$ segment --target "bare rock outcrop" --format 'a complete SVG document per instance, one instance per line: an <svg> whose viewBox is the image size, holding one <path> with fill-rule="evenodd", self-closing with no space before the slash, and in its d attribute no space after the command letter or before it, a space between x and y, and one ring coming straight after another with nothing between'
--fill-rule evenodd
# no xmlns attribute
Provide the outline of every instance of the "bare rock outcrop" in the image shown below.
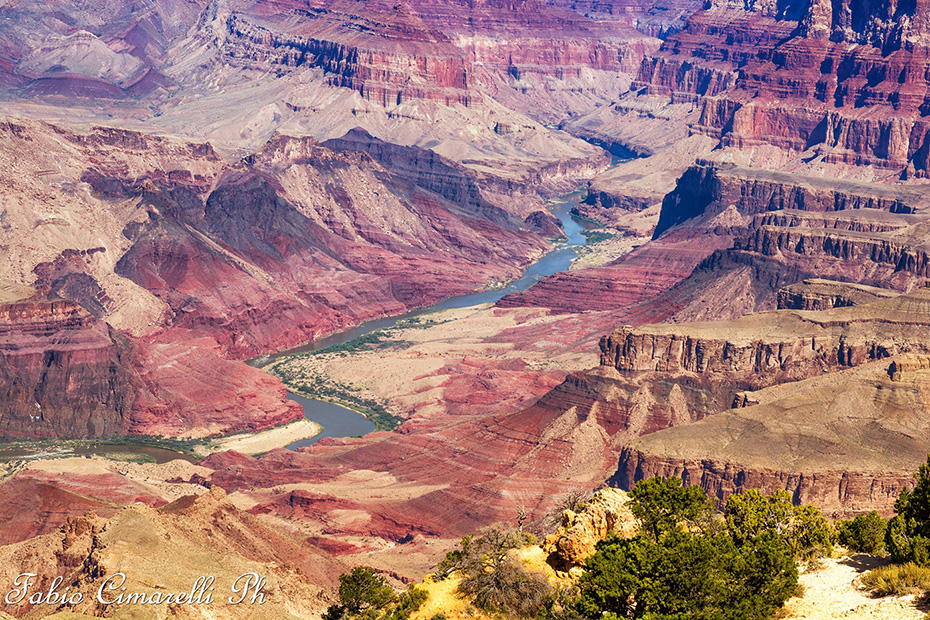
<svg viewBox="0 0 930 620"><path fill-rule="evenodd" d="M566 569L583 565L585 560L594 554L596 544L611 535L630 536L634 534L637 527L637 522L627 505L628 498L625 492L614 489L604 489L596 492L584 502L584 506L578 512L568 509L562 513L560 526L557 532L546 537L542 549L549 554L549 564Z"/></svg>
<svg viewBox="0 0 930 620"><path fill-rule="evenodd" d="M778 309L789 309L821 311L837 307L843 307L866 304L885 298L897 296L899 293L887 289L821 279L808 279L779 290L777 300Z"/></svg>
<svg viewBox="0 0 930 620"><path fill-rule="evenodd" d="M309 616L320 613L328 601L322 586L331 585L344 565L327 557L305 541L299 542L233 506L221 488L215 487L201 496L187 496L158 509L139 503L122 508L106 520L93 513L68 519L58 530L25 541L0 547L0 577L10 584L22 572L35 573L34 589L45 591L59 577L58 591L81 592L83 601L66 607L69 612L91 616L100 613L95 595L104 580L120 572L125 573L127 592L144 593L148 613L163 617L169 606L175 607L171 614L190 619L199 614L196 603L175 605L164 597L170 593L189 593L199 577L213 578L201 594L200 603L212 604L218 618L237 618L235 608L217 593L230 592L236 577L252 571L268 579L264 587L265 609L274 608L277 615ZM27 600L4 603L2 609L15 617L34 616L36 607ZM111 614L141 603L117 601L108 606ZM44 610L66 609L65 604Z"/></svg>
<svg viewBox="0 0 930 620"><path fill-rule="evenodd" d="M0 436L12 438L59 437L106 437L124 434L128 428L134 396L130 383L131 350L127 342L102 321L95 318L75 302L61 299L49 299L36 295L30 298L0 305Z"/></svg>

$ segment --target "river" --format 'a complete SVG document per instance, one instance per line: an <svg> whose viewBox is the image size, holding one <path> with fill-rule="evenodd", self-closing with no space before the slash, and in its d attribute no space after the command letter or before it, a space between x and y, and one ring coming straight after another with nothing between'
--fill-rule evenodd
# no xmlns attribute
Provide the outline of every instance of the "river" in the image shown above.
<svg viewBox="0 0 930 620"><path fill-rule="evenodd" d="M577 202L577 194L571 194L558 202L550 211L561 220L567 239L525 270L522 276L504 288L484 291L450 298L434 305L397 316L380 318L296 348L247 360L250 365L258 367L288 356L344 343L380 329L390 328L400 320L440 310L466 307L495 302L508 294L525 290L546 276L567 270L576 255L575 248L586 243L587 239L582 233L584 226L570 215L570 210ZM179 458L190 461L196 460L187 454L166 449L130 443L115 443L69 442L69 446L38 446L33 445L0 449L0 462L15 460L59 456L78 456L96 454L144 454L160 463ZM374 424L360 413L328 402L312 399L289 393L289 398L302 406L306 418L320 424L324 430L315 437L295 442L285 447L292 450L310 445L325 437L352 437L364 435L374 430Z"/></svg>
<svg viewBox="0 0 930 620"><path fill-rule="evenodd" d="M528 267L521 277L504 288L484 291L450 298L431 306L400 315L372 320L350 329L295 348L255 358L247 362L254 366L263 366L288 356L313 351L353 340L374 331L391 327L401 320L440 310L467 307L496 302L506 295L527 289L544 277L567 270L576 256L575 248L586 244L587 239L583 233L584 226L570 215L571 208L577 203L576 194L572 194L557 203L550 212L561 220L567 240ZM289 444L286 448L291 449L308 446L325 437L352 437L364 435L374 430L374 424L358 412L334 404L289 393L289 398L301 404L306 418L322 425L324 430L318 436Z"/></svg>

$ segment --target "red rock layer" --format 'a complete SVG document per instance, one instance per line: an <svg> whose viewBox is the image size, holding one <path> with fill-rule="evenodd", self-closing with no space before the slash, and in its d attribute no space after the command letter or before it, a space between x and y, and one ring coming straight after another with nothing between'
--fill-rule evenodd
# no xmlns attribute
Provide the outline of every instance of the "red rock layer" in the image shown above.
<svg viewBox="0 0 930 620"><path fill-rule="evenodd" d="M580 77L585 69L634 73L646 52L655 47L647 38L620 21L610 26L564 9L533 0L516 2L409 2L399 5L393 2L296 3L290 0L279 0L273 3L248 1L234 3L224 25L230 36L224 51L232 63L268 63L321 67L333 85L351 88L383 106L393 106L410 99L428 99L446 104L481 105L481 98L474 88L476 67L509 81L531 73L561 79Z"/></svg>
<svg viewBox="0 0 930 620"><path fill-rule="evenodd" d="M825 213L858 209L871 209L898 214L908 214L925 211L928 205L926 197L918 190L903 190L830 179L802 178L791 174L737 167L729 164L715 164L699 161L697 165L690 167L679 180L675 189L664 198L662 211L654 236L658 237L671 227L698 216L714 216L732 206L742 215L755 215L772 211L795 210L817 213Z"/></svg>
<svg viewBox="0 0 930 620"><path fill-rule="evenodd" d="M896 295L894 291L866 286L852 285L834 281L815 279L803 281L780 290L777 299L778 309L790 309L819 311L842 307L847 307L875 302Z"/></svg>
<svg viewBox="0 0 930 620"><path fill-rule="evenodd" d="M635 88L670 95L673 100L699 100L703 108L700 121L692 130L720 137L722 144L742 147L766 143L798 152L816 147L825 161L875 165L925 176L928 163L928 125L924 119L927 78L919 68L925 63L928 51L922 40L928 21L928 7L922 2L900 7L887 3L857 3L848 1L831 3L812 2L805 6L774 7L764 3L749 9L713 1L689 18L685 27L666 41L658 53L644 61Z"/></svg>
<svg viewBox="0 0 930 620"><path fill-rule="evenodd" d="M488 280L514 277L525 262L542 248L543 242L506 213L474 195L456 195L462 206L445 202L412 181L442 191L426 173L409 181L386 173L366 155L334 153L307 140L277 138L245 164L220 176L204 194L191 196L183 184L159 179L157 189L140 191L152 205L147 225L127 230L135 243L116 265L116 272L158 295L172 310L168 325L213 334L233 356L245 357L275 348L291 346L376 317L424 306L450 296L470 292ZM380 190L347 192L344 188L354 174L379 175ZM141 180L93 179L96 187L123 186L122 195L133 195ZM318 204L309 204L297 182L319 184ZM310 178L292 179L281 172L297 162Z"/></svg>
<svg viewBox="0 0 930 620"><path fill-rule="evenodd" d="M0 511L0 546L22 541L53 531L62 525L70 517L80 516L92 510L103 516L108 516L116 511L116 506L66 490L49 483L27 478L16 478L0 485L4 498Z"/></svg>
<svg viewBox="0 0 930 620"><path fill-rule="evenodd" d="M603 267L564 272L547 277L526 291L509 295L497 302L499 307L516 307L535 306L548 308L560 312L582 312L592 310L629 310L631 322L662 321L674 314L681 307L673 302L657 306L649 302L686 278L702 261L716 250L730 246L730 237L711 234L705 231L689 229L676 232L639 248L627 255Z"/></svg>
<svg viewBox="0 0 930 620"><path fill-rule="evenodd" d="M323 440L311 450L295 453L276 451L256 460L229 453L210 456L204 463L217 470L210 480L228 490L271 487L292 482L335 481L348 471L361 470L390 473L398 489L398 498L365 501L365 511L375 516L350 531L392 539L402 531L458 536L497 521L507 520L522 501L537 519L548 511L548 499L575 485L573 480L605 477L616 464L609 448L610 438L592 414L548 408L536 408L515 414L464 419L437 430L403 434L378 433L359 440ZM338 521L340 502L314 502L323 519ZM411 497L403 488L425 489ZM276 493L281 503L287 494Z"/></svg>
<svg viewBox="0 0 930 620"><path fill-rule="evenodd" d="M94 318L73 301L34 299L0 306L0 436L11 438L68 436L77 437L99 437L123 434L129 425L128 416L133 403L133 395L130 387L126 348L105 323Z"/></svg>
<svg viewBox="0 0 930 620"><path fill-rule="evenodd" d="M23 436L109 436L130 433L196 435L261 429L298 418L300 409L286 403L282 384L249 367L227 362L293 346L384 315L397 314L514 277L549 245L536 231L552 234L551 219L526 222L492 204L477 187L474 174L426 150L390 146L366 136L364 141L343 140L340 153L306 139L276 136L265 148L239 162L227 163L208 146L106 127L81 134L44 124L23 122L1 127L8 153L19 149L36 157L68 157L71 164L61 174L92 188L95 197L68 210L69 224L82 234L93 230L93 248L55 247L49 258L35 264L36 283L74 300L35 307L71 313L66 318L7 319L5 357L17 356L0 371L10 392L0 434ZM109 332L104 321L114 315L143 338L132 344ZM32 203L25 201L12 221L32 223ZM155 296L135 301L123 277ZM390 172L376 159L397 160L398 171ZM47 325L46 334L29 335L33 325ZM131 310L138 302L144 309L139 319ZM26 346L31 340L49 339L49 344ZM104 227L94 219L103 208ZM60 411L64 421L46 421ZM74 400L75 414L63 405Z"/></svg>
<svg viewBox="0 0 930 620"><path fill-rule="evenodd" d="M278 379L262 371L224 357L224 352L215 339L180 330L173 330L152 342L137 343L134 365L139 375L135 378L136 398L131 414L130 433L147 435L177 437L210 435L262 430L303 418L303 409L295 402L287 400L285 387Z"/></svg>

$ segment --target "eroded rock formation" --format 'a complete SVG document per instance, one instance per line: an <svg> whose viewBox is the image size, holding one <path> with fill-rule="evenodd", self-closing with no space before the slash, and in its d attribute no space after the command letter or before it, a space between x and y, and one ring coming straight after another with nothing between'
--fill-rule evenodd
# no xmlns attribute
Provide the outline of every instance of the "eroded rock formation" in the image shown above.
<svg viewBox="0 0 930 620"><path fill-rule="evenodd" d="M0 437L19 438L68 436L77 437L104 437L124 434L129 426L134 397L130 384L129 361L131 349L126 339L119 336L104 322L93 317L75 302L62 299L46 299L34 294L31 298L0 304Z"/></svg>
<svg viewBox="0 0 930 620"><path fill-rule="evenodd" d="M615 489L604 489L596 492L584 502L583 508L577 512L568 508L562 513L560 525L556 533L546 537L542 547L549 555L549 563L562 568L581 567L585 560L594 554L597 543L611 535L630 536L635 533L638 523L626 504L628 500L626 493Z"/></svg>

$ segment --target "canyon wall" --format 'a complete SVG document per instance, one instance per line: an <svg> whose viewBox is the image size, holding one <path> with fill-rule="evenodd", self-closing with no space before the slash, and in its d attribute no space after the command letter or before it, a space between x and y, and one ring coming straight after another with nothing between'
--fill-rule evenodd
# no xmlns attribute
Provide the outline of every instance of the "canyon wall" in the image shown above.
<svg viewBox="0 0 930 620"><path fill-rule="evenodd" d="M35 298L0 305L0 436L13 439L67 436L76 437L105 437L124 434L127 430L134 397L129 381L128 359L131 355L125 339L118 336L102 321L94 318L76 303L68 300Z"/></svg>
<svg viewBox="0 0 930 620"><path fill-rule="evenodd" d="M681 459L645 453L634 448L626 448L620 453L618 471L608 480L608 484L626 489L632 488L636 481L648 479L655 476L681 478L685 484L701 486L722 508L730 495L753 489L769 494L782 490L788 490L795 504L813 504L830 516L839 517L877 510L886 515L891 514L895 502L903 489L913 487L913 475L907 471L880 473L843 470L810 472L799 472L749 467L737 463L713 459Z"/></svg>
<svg viewBox="0 0 930 620"><path fill-rule="evenodd" d="M549 246L537 232L558 236L546 218L527 223L484 198L473 173L428 151L411 147L391 147L372 139L363 148L333 151L308 138L277 137L243 160L227 162L209 146L108 127L79 132L32 121L16 121L2 126L6 170L16 170L5 193L13 198L3 212L4 234L23 249L0 276L29 281L67 299L35 305L36 319L23 312L7 319L6 385L14 408L4 419L4 432L18 436L110 436L129 433L199 436L265 428L300 418L300 407L288 402L281 382L233 361L301 343L374 318L403 312L514 277ZM408 168L390 172L364 149L387 160L404 155ZM27 346L18 340L41 328L48 342ZM62 420L47 421L54 410ZM74 400L73 416L65 402Z"/></svg>

